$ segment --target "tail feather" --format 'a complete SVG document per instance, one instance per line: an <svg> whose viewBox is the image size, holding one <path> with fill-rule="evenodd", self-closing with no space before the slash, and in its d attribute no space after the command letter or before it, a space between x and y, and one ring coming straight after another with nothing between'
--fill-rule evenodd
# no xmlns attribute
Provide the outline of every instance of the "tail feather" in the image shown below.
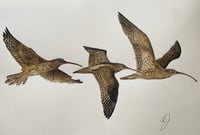
<svg viewBox="0 0 200 135"><path fill-rule="evenodd" d="M17 73L17 74L8 75L7 78L8 79L4 82L9 84L7 85L13 85L14 84L18 85L25 84L28 78L26 77L21 73Z"/></svg>

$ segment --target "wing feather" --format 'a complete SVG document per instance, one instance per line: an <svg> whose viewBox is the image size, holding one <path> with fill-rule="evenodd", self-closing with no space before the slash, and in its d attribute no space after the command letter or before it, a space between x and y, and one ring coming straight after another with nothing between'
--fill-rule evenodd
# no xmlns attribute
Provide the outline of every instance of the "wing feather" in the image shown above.
<svg viewBox="0 0 200 135"><path fill-rule="evenodd" d="M38 64L38 63L46 61L46 60L39 56L35 51L30 48L26 47L24 44L19 41L11 34L7 28L6 28L4 32L3 33L3 40L7 48L10 52L11 54L15 59L22 67L27 66L34 64Z"/></svg>
<svg viewBox="0 0 200 135"><path fill-rule="evenodd" d="M70 76L64 72L58 69L54 69L54 70L44 73L40 74L41 76L42 77L47 80L51 81L52 82L67 83L83 83L79 80L73 80L71 76Z"/></svg>
<svg viewBox="0 0 200 135"><path fill-rule="evenodd" d="M170 62L180 57L181 53L181 49L180 45L178 41L176 41L174 45L164 54L161 58L157 59L157 61L162 67L166 68Z"/></svg>
<svg viewBox="0 0 200 135"><path fill-rule="evenodd" d="M103 109L105 117L109 119L111 116L115 108L117 102L118 94L118 89L119 85L117 80L116 79L114 75L114 73L111 69L106 67L103 67L95 71L94 75L99 85L101 93L101 100L103 107Z"/></svg>
<svg viewBox="0 0 200 135"><path fill-rule="evenodd" d="M109 61L106 54L107 53L106 50L94 48L84 46L85 50L88 51L89 55L89 65L94 65L106 62L110 62Z"/></svg>
<svg viewBox="0 0 200 135"><path fill-rule="evenodd" d="M120 13L119 12L118 17L119 21L122 27L123 31L128 38L131 43L135 53L136 59L137 70L142 71L148 70L150 68L154 68L155 64L155 58L153 50L149 39L147 35L131 22L124 16ZM146 62L148 62L148 66L147 64Z"/></svg>

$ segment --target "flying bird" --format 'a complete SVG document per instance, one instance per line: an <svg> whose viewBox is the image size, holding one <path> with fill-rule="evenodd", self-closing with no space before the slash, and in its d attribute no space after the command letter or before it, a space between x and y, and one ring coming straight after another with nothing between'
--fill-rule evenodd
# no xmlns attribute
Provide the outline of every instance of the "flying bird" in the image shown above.
<svg viewBox="0 0 200 135"><path fill-rule="evenodd" d="M145 79L162 79L167 78L173 76L171 75L180 74L185 75L191 78L195 81L198 82L195 78L188 74L174 70L175 69L166 69L167 65L173 60L179 57L181 52L180 46L178 41L175 42L175 44L163 57L156 60L154 54L150 41L147 35L131 22L124 16L120 13L118 13L118 18L124 33L128 38L132 45L133 49L135 53L136 63L136 70L139 71L131 75L126 76L121 78L122 79L138 79L136 78Z"/></svg>
<svg viewBox="0 0 200 135"><path fill-rule="evenodd" d="M89 73L93 74L97 81L99 85L101 94L101 100L103 107L104 114L107 119L109 119L111 116L113 112L117 102L118 92L119 84L114 74L124 69L126 69L135 70L128 67L123 64L119 63L111 63L107 57L106 52L107 54L106 50L95 48L88 47L84 46L85 50L89 53L89 66L84 68L82 68L74 72L75 73Z"/></svg>
<svg viewBox="0 0 200 135"><path fill-rule="evenodd" d="M72 77L57 68L62 65L65 64L73 64L78 66L82 66L76 63L65 61L64 59L60 58L55 59L51 60L46 60L40 56L33 50L22 43L18 40L11 34L7 28L6 28L4 32L3 33L3 40L7 48L16 61L18 62L21 67L22 68L20 73L13 74L7 76L7 80L4 82L9 84L10 85L17 84L15 85L25 84L29 76L39 75L45 79L53 82L68 83L83 83L79 80L76 80L72 79Z"/></svg>

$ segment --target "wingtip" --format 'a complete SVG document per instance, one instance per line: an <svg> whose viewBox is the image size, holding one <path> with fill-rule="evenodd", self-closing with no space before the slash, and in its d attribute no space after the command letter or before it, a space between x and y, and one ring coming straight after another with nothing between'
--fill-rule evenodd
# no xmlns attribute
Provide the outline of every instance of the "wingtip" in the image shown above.
<svg viewBox="0 0 200 135"><path fill-rule="evenodd" d="M123 15L119 10L118 12L118 16L123 16Z"/></svg>
<svg viewBox="0 0 200 135"><path fill-rule="evenodd" d="M171 49L175 49L177 53L178 52L181 53L181 47L179 42L178 41L177 39L174 44L171 48ZM180 55L180 54L179 53L179 55Z"/></svg>
<svg viewBox="0 0 200 135"><path fill-rule="evenodd" d="M118 17L119 23L123 26L121 27L125 26L123 25L131 27L134 26L134 27L142 32L140 29L127 18L122 14L123 13L118 12ZM144 31L143 33L145 34Z"/></svg>
<svg viewBox="0 0 200 135"><path fill-rule="evenodd" d="M104 115L107 120L110 119L114 111L114 109L110 112L108 112L104 111Z"/></svg>
<svg viewBox="0 0 200 135"><path fill-rule="evenodd" d="M180 44L178 40L176 40L175 43L176 44L180 46Z"/></svg>
<svg viewBox="0 0 200 135"><path fill-rule="evenodd" d="M3 33L3 37L5 38L7 36L12 36L12 35L6 26L5 29Z"/></svg>
<svg viewBox="0 0 200 135"><path fill-rule="evenodd" d="M82 47L86 50L87 50L91 47L85 46Z"/></svg>
<svg viewBox="0 0 200 135"><path fill-rule="evenodd" d="M84 82L79 79L75 81L78 83L82 83Z"/></svg>
<svg viewBox="0 0 200 135"><path fill-rule="evenodd" d="M6 33L10 33L7 27L6 26L4 32Z"/></svg>
<svg viewBox="0 0 200 135"><path fill-rule="evenodd" d="M121 12L118 12L118 19L121 20L125 20L123 19L128 20Z"/></svg>
<svg viewBox="0 0 200 135"><path fill-rule="evenodd" d="M91 50L91 47L85 46L82 47L88 52Z"/></svg>
<svg viewBox="0 0 200 135"><path fill-rule="evenodd" d="M92 47L84 46L83 46L86 51L90 52L94 51L94 52L98 51L102 51L106 52L106 50Z"/></svg>
<svg viewBox="0 0 200 135"><path fill-rule="evenodd" d="M108 114L105 112L104 111L104 115L107 120L109 120L112 114Z"/></svg>
<svg viewBox="0 0 200 135"><path fill-rule="evenodd" d="M85 50L89 52L91 50L97 49L96 48L85 46L83 46Z"/></svg>
<svg viewBox="0 0 200 135"><path fill-rule="evenodd" d="M112 101L110 102L110 101L106 103L108 104L104 104L103 107L103 111L105 118L110 119L113 114L114 110L115 110L116 102L117 101ZM117 100L116 98L115 100Z"/></svg>
<svg viewBox="0 0 200 135"><path fill-rule="evenodd" d="M3 36L4 38L6 34L8 30L8 29L6 26L3 32Z"/></svg>
<svg viewBox="0 0 200 135"><path fill-rule="evenodd" d="M79 84L84 82L79 79L72 79L69 81L66 82L70 84L75 84L79 83Z"/></svg>
<svg viewBox="0 0 200 135"><path fill-rule="evenodd" d="M108 116L104 115L107 120L109 120L111 116Z"/></svg>
<svg viewBox="0 0 200 135"><path fill-rule="evenodd" d="M82 46L85 48L83 49L89 50L93 50L98 48L96 48L86 46Z"/></svg>

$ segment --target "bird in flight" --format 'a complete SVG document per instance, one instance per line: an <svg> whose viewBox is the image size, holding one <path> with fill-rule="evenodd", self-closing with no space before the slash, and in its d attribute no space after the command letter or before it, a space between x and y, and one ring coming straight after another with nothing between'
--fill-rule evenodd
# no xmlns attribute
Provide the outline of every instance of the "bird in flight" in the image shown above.
<svg viewBox="0 0 200 135"><path fill-rule="evenodd" d="M89 54L89 66L84 68L82 68L74 72L75 73L89 73L93 74L97 81L99 85L101 94L101 100L103 107L104 114L107 119L109 119L111 116L113 112L117 102L118 92L119 84L114 74L124 69L126 69L135 70L128 67L123 64L119 63L111 63L107 57L106 50L95 48L88 47L84 46L84 48Z"/></svg>
<svg viewBox="0 0 200 135"><path fill-rule="evenodd" d="M180 74L185 75L191 78L195 81L197 82L197 79L188 74L174 70L175 69L166 69L167 65L173 60L179 57L181 53L181 49L178 41L175 42L174 46L172 46L170 50L160 58L156 60L154 54L150 41L147 35L131 22L124 16L120 13L118 13L118 18L121 25L123 31L128 38L132 45L133 49L135 53L137 70L138 72L134 73L134 74L123 77L120 79L138 79L136 78L145 79L162 79L167 78L173 76L171 75Z"/></svg>
<svg viewBox="0 0 200 135"><path fill-rule="evenodd" d="M65 61L64 59L60 58L55 59L51 60L46 60L38 55L35 51L25 45L18 40L11 34L7 28L6 28L4 32L3 33L3 40L7 48L16 61L20 64L21 68L22 68L20 73L13 74L7 76L7 80L4 82L10 85L16 84L17 85L25 84L29 76L39 75L45 79L53 82L68 83L82 83L82 81L72 79L72 77L57 68L62 65L65 64L73 64L78 66L82 66L76 63Z"/></svg>

